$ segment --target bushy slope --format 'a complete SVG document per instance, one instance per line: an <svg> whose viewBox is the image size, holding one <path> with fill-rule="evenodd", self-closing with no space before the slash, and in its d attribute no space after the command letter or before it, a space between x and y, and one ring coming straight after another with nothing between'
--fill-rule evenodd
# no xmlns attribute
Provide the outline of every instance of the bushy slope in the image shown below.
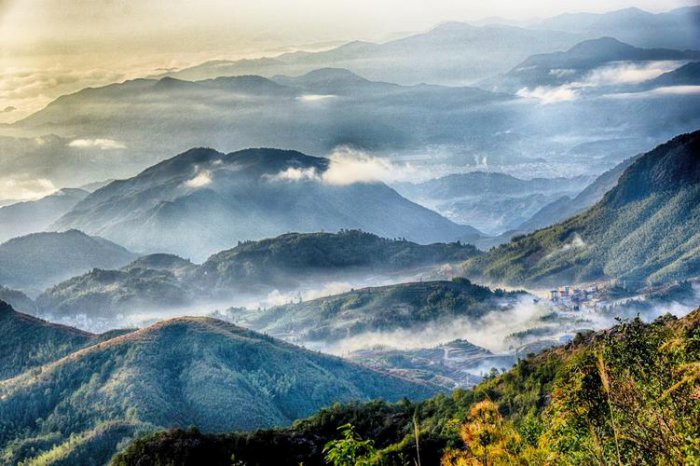
<svg viewBox="0 0 700 466"><path fill-rule="evenodd" d="M287 234L275 238L252 242L245 242L232 249L218 253L209 258L196 272L194 280L203 286L228 289L260 285L288 288L307 280L327 280L331 277L361 273L394 272L408 271L414 267L458 262L479 254L475 247L458 243L421 245L409 241L388 239L357 230L343 230L338 233Z"/></svg>
<svg viewBox="0 0 700 466"><path fill-rule="evenodd" d="M457 390L449 397L441 396L416 404L404 402L394 405L384 403L354 404L326 409L290 428L214 436L182 431L158 433L135 442L114 461L113 465L229 465L232 456L248 465L264 464L321 466L325 464L323 449L328 441L341 437L338 427L348 423L353 425L359 437L373 440L378 453L365 464L400 465L413 464L416 459L415 428L419 431L421 464L438 464L448 450L453 461L445 464L481 464L485 457L489 464L695 464L700 457L697 431L700 420L697 398L700 394L697 362L700 358L700 309L681 319L668 316L646 325L638 320L626 322L608 331L580 336L564 347L549 350L520 362L509 372L486 381L469 391ZM470 438L470 447L465 446L460 436ZM468 463L456 463L460 457Z"/></svg>
<svg viewBox="0 0 700 466"><path fill-rule="evenodd" d="M118 268L134 260L137 256L119 245L98 237L91 237L75 229L59 233L37 233L10 240L0 245L0 283L9 287L23 289L41 289L96 267L105 268Z"/></svg>
<svg viewBox="0 0 700 466"><path fill-rule="evenodd" d="M436 388L383 374L342 360L301 349L214 319L198 318L180 318L100 342L33 371L0 383L0 450L15 450L28 442L36 442L48 436L56 436L58 445L67 441L70 435L89 436L91 431L108 421L122 421L147 426L166 427L195 425L206 431L223 431L284 425L337 401L379 399L397 400L403 397L424 398L436 393ZM46 446L36 452L48 451Z"/></svg>
<svg viewBox="0 0 700 466"><path fill-rule="evenodd" d="M284 305L257 312L250 312L245 318L246 325L261 331L307 341L320 341L333 342L340 338L357 335L366 332L416 328L432 323L447 323L452 319L463 317L478 318L491 311L507 306L508 301L518 299L519 293L507 293L501 290L492 291L488 288L473 284L465 279L458 278L451 281L436 281L393 285L360 289L341 294L299 303Z"/></svg>
<svg viewBox="0 0 700 466"><path fill-rule="evenodd" d="M329 168L329 159L308 156L298 152L272 149L252 149L226 154L209 149L193 149L158 164L129 179L112 183L90 195L55 224L55 228L76 228L111 239L132 248L149 252L167 252L202 260L211 254L230 247L240 241L276 236L291 231L336 231L343 228L360 229L390 238L403 237L421 243L474 238L480 235L474 228L455 224L436 213L409 201L381 182L345 183L323 179Z"/></svg>
<svg viewBox="0 0 700 466"><path fill-rule="evenodd" d="M466 275L496 282L542 286L610 279L616 279L626 286L632 288L645 285L689 278L700 274L700 131L677 137L638 158L621 176L616 187L606 194L600 202L585 212L564 222L517 239L465 263Z"/></svg>
<svg viewBox="0 0 700 466"><path fill-rule="evenodd" d="M49 323L17 312L4 302L0 301L0 357L0 380L8 379L27 370L58 359L89 343L96 336L72 328Z"/></svg>

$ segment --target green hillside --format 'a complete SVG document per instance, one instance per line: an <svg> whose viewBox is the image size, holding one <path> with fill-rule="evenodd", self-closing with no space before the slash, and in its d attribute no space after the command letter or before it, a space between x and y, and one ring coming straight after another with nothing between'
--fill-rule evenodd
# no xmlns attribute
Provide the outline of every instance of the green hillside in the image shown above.
<svg viewBox="0 0 700 466"><path fill-rule="evenodd" d="M0 357L0 381L10 378L30 369L58 359L87 344L93 339L94 335L68 327L49 323L45 321L16 312L6 302L0 301Z"/></svg>
<svg viewBox="0 0 700 466"><path fill-rule="evenodd" d="M422 245L402 239L388 239L357 230L342 230L337 233L310 233L306 234L292 233L265 240L244 242L232 249L213 255L197 271L197 280L204 286L229 289L243 286L268 285L286 287L294 286L304 278L355 273L388 272L404 271L414 267L462 261L480 254L474 246L458 243L441 243Z"/></svg>
<svg viewBox="0 0 700 466"><path fill-rule="evenodd" d="M465 273L469 277L500 283L535 286L555 286L560 284L615 279L631 288L700 276L700 131L677 137L638 158L621 176L616 187L609 191L600 202L581 214L561 223L518 238L465 263Z"/></svg>
<svg viewBox="0 0 700 466"><path fill-rule="evenodd" d="M186 465L230 465L233 457L245 465L314 466L328 464L323 450L328 442L342 437L339 427L349 423L354 427L355 436L343 445L358 448L354 458L337 464L398 465L415 464L418 456L416 441L418 437L421 465L469 465L540 464L565 465L615 464L655 465L660 464L696 464L700 459L700 373L697 368L700 354L700 309L681 319L665 316L648 325L636 320L624 322L611 330L579 336L571 343L522 360L509 372L489 379L469 391L460 390L415 404L409 402L336 405L286 429L211 436L194 431L178 430L151 435L135 442L112 463L117 466ZM371 439L375 453L368 455L360 439Z"/></svg>
<svg viewBox="0 0 700 466"><path fill-rule="evenodd" d="M261 311L251 311L236 316L246 326L275 335L283 335L303 341L324 341L331 342L339 338L356 335L370 331L385 331L418 328L427 324L462 317L478 318L493 310L501 308L518 299L520 293L508 293L501 290L492 291L488 288L474 284L464 278L457 278L450 281L437 281L405 283L380 287L365 288L309 301L279 306Z"/></svg>
<svg viewBox="0 0 700 466"><path fill-rule="evenodd" d="M135 431L159 428L196 426L204 431L215 432L287 425L337 401L366 400L381 398L395 401L405 397L422 399L437 393L437 387L412 382L362 367L333 357L311 352L214 319L200 318L179 318L106 340L72 353L64 358L0 383L0 457L9 462L53 451L63 458L75 447L90 450L93 443L99 444L100 455L113 450L126 434L104 434L107 438L95 439L95 431L101 429L111 432L108 423L118 422L128 424L124 429ZM15 348L4 348L4 354L16 354Z"/></svg>

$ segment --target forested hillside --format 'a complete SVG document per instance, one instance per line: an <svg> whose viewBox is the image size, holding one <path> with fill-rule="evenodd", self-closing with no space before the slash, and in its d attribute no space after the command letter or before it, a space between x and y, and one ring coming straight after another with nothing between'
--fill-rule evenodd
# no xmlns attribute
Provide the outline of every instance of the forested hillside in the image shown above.
<svg viewBox="0 0 700 466"><path fill-rule="evenodd" d="M700 359L700 309L681 319L665 316L648 325L637 319L623 322L611 330L578 336L573 342L521 361L507 373L491 378L469 391L460 390L419 403L401 402L397 404L374 402L368 404L336 405L286 429L214 436L179 430L155 434L137 441L115 459L115 466L184 465L231 465L232 458L244 465L356 465L402 465L415 463L452 465L549 464L585 465L592 464L696 464L700 459L700 374L697 366ZM334 461L338 454L348 455L344 460Z"/></svg>
<svg viewBox="0 0 700 466"><path fill-rule="evenodd" d="M616 187L607 193L601 201L583 213L568 220L525 236L518 237L482 256L466 261L465 275L498 283L516 284L520 286L556 286L560 284L615 279L632 288L695 277L700 274L700 131L677 137L638 158L621 176Z"/></svg>

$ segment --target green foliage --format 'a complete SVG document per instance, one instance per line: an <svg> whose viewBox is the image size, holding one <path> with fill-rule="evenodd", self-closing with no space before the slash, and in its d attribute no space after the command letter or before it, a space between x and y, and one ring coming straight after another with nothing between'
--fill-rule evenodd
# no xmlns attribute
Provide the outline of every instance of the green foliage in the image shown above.
<svg viewBox="0 0 700 466"><path fill-rule="evenodd" d="M233 455L250 465L261 464L322 466L326 462L324 447L337 440L337 426L353 425L350 444L365 439L373 439L371 463L393 466L412 464L416 459L414 425L419 424L421 464L483 465L518 464L586 465L593 464L696 464L700 456L700 309L679 320L667 315L648 325L637 319L623 322L608 332L582 334L564 347L549 350L521 361L510 371L485 381L472 390L460 390L415 404L405 401L393 404L377 401L366 404L334 405L288 428L218 436L202 435L191 437L181 432L161 433L138 440L118 457L118 466L153 464L185 465L206 458L206 464L224 464ZM207 454L201 457L199 447L190 447L193 441L207 445ZM194 455L186 461L177 460L172 451ZM143 458L159 458L152 462L137 462Z"/></svg>
<svg viewBox="0 0 700 466"><path fill-rule="evenodd" d="M327 463L333 466L367 466L372 464L372 458L376 453L373 440L362 440L355 431L354 427L350 424L345 424L337 429L343 433L343 439L332 440L326 444L323 450Z"/></svg>

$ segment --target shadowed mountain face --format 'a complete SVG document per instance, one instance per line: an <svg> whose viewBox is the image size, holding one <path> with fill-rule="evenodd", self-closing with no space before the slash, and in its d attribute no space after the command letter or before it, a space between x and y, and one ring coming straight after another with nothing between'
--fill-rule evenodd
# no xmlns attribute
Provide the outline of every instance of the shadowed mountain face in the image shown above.
<svg viewBox="0 0 700 466"><path fill-rule="evenodd" d="M616 279L629 288L700 276L700 212L700 132L680 136L637 158L623 173L616 186L597 204L583 213L564 222L517 239L493 250L484 256L467 261L465 271L467 275L497 282L546 286L597 280Z"/></svg>
<svg viewBox="0 0 700 466"><path fill-rule="evenodd" d="M179 318L100 342L74 352L67 357L43 365L40 371L27 372L7 382L0 382L0 449L4 454L33 456L68 441L69 433L77 435L73 442L79 444L83 435L105 428L106 423L126 422L148 429L196 425L204 431L214 432L286 425L297 419L336 402L382 398L396 401L406 396L420 399L433 395L438 391L434 386L416 383L375 371L332 357L311 352L214 319L196 318ZM20 315L13 315L15 331L33 335L35 326L45 331L68 333L68 341L89 337L79 332L61 327L57 329ZM100 448L114 452L123 435L108 436ZM26 346L45 344L37 333ZM5 319L9 309L2 309L0 319ZM36 449L22 448L31 443ZM52 439L51 443L41 443L46 438ZM4 354L14 354L8 347Z"/></svg>
<svg viewBox="0 0 700 466"><path fill-rule="evenodd" d="M387 237L402 237L421 243L475 239L480 233L471 227L457 225L434 212L410 202L382 183L370 182L345 183L340 172L332 179L327 176L333 168L327 159L312 157L297 152L268 149L252 149L226 155L210 149L194 149L152 167L130 179L115 182L93 193L55 224L55 228L76 228L111 239L136 250L150 252L169 252L200 260L215 252L228 248L240 241L275 236L290 231L304 232L345 229L359 229Z"/></svg>
<svg viewBox="0 0 700 466"><path fill-rule="evenodd" d="M0 301L0 332L3 336L0 340L0 381L11 378L30 369L58 359L88 344L95 336L89 333L68 327L54 324L17 312L7 303Z"/></svg>
<svg viewBox="0 0 700 466"><path fill-rule="evenodd" d="M138 256L118 245L98 237L91 237L75 229L59 233L37 233L13 239L0 245L0 284L13 288L31 291L43 289L71 277L85 272L95 267L106 268L118 268L134 260Z"/></svg>

